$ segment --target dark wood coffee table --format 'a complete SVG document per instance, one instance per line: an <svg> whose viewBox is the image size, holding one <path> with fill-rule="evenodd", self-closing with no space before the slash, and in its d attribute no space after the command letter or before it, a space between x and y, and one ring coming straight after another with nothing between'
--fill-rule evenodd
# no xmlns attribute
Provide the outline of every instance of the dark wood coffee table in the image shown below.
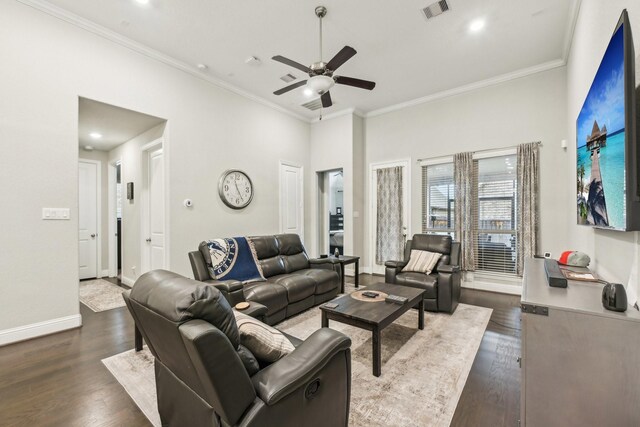
<svg viewBox="0 0 640 427"><path fill-rule="evenodd" d="M377 283L366 287L367 291L377 291L408 298L406 304L400 305L383 301L371 302L356 300L350 295L345 295L329 302L339 305L333 309L328 308L324 305L320 306L322 314L322 327L328 327L329 319L371 331L372 337L373 375L377 377L381 376L381 349L380 332L407 311L417 305L418 311L418 329L424 329L424 304L423 295L426 290L393 284Z"/></svg>

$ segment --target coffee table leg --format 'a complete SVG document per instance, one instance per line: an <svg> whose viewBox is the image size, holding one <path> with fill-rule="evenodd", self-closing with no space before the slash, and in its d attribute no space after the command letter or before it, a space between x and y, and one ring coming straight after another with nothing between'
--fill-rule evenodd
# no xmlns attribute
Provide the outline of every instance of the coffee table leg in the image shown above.
<svg viewBox="0 0 640 427"><path fill-rule="evenodd" d="M323 310L322 312L321 319L321 327L328 327L328 319L326 314Z"/></svg>
<svg viewBox="0 0 640 427"><path fill-rule="evenodd" d="M377 377L381 376L381 350L380 331L377 327L372 332L372 342L373 370L373 375Z"/></svg>
<svg viewBox="0 0 640 427"><path fill-rule="evenodd" d="M359 260L356 260L355 265L355 287L358 288L359 288Z"/></svg>
<svg viewBox="0 0 640 427"><path fill-rule="evenodd" d="M341 273L341 293L344 293L345 287L345 268L344 263L340 263Z"/></svg>
<svg viewBox="0 0 640 427"><path fill-rule="evenodd" d="M418 305L418 328L421 330L425 329L424 328L424 299L421 299Z"/></svg>
<svg viewBox="0 0 640 427"><path fill-rule="evenodd" d="M143 339L141 334L137 326L136 324L134 332L135 350L137 351L141 351L143 347Z"/></svg>

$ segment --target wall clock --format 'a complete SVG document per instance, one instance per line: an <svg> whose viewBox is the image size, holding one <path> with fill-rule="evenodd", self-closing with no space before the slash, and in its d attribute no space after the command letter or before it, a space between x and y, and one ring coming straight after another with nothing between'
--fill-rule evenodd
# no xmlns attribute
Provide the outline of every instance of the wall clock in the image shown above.
<svg viewBox="0 0 640 427"><path fill-rule="evenodd" d="M253 188L252 181L245 172L235 169L225 170L221 176L219 182L219 195L222 201L229 207L233 209L242 209L249 205L253 197Z"/></svg>

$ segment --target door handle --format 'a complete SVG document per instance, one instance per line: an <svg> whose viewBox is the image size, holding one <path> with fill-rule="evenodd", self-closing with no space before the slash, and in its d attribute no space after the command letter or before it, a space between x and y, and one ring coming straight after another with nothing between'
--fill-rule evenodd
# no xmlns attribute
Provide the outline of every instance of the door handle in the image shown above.
<svg viewBox="0 0 640 427"><path fill-rule="evenodd" d="M152 242L151 241L151 238L147 238L146 241L148 243Z"/></svg>
<svg viewBox="0 0 640 427"><path fill-rule="evenodd" d="M95 238L96 236L96 234L91 234L90 236L91 238Z"/></svg>

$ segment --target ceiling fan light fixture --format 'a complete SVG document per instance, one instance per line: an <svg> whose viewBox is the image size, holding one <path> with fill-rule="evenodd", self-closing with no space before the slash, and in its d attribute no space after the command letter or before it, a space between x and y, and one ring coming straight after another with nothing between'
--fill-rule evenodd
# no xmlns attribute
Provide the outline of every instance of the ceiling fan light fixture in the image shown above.
<svg viewBox="0 0 640 427"><path fill-rule="evenodd" d="M327 92L332 88L335 83L334 79L331 77L323 75L318 75L310 78L307 82L307 88L311 90L315 94L321 95Z"/></svg>

